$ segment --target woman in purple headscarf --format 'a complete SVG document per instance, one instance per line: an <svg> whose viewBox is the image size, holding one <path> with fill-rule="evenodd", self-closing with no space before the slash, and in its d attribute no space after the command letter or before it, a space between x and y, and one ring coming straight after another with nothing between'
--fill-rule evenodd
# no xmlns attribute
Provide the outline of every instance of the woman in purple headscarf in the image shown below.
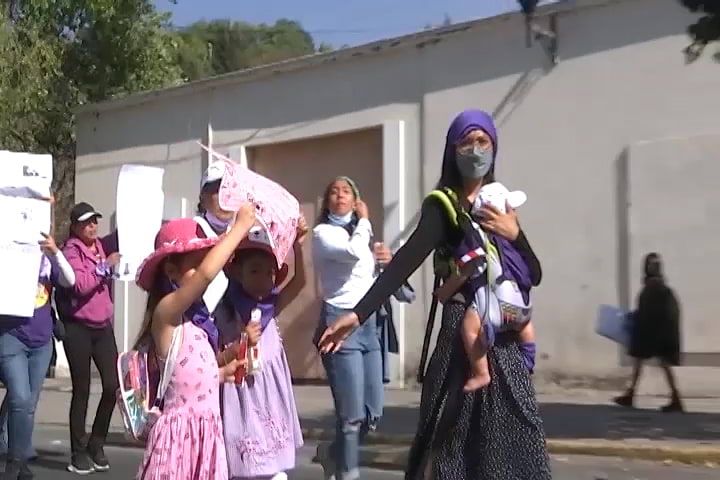
<svg viewBox="0 0 720 480"><path fill-rule="evenodd" d="M406 478L503 480L509 478L527 480L546 480L551 478L544 433L530 376L534 360L534 344L521 344L514 333L500 333L487 354L492 382L485 388L471 393L462 392L470 369L460 334L464 314L472 299L457 295L444 303L441 326L423 385L418 428L409 457ZM329 354L337 350L352 331L372 314L419 266L433 250L441 258L447 258L465 237L465 232L437 195L430 195L424 201L418 226L368 292L350 313L339 319L325 331L319 343L322 352ZM496 129L490 115L478 110L466 110L455 118L448 131L438 189L452 192L457 199L455 213L467 212L482 186L493 181L498 148ZM538 285L541 278L540 264L518 223L515 212L511 210L505 214L492 210L481 225L483 229L510 242L528 266L532 285Z"/></svg>

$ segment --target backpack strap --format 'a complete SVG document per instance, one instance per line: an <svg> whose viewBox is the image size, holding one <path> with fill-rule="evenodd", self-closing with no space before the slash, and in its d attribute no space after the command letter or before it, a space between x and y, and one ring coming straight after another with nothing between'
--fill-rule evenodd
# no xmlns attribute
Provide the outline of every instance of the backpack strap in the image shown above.
<svg viewBox="0 0 720 480"><path fill-rule="evenodd" d="M183 326L179 325L174 329L168 354L164 364L155 400L153 406L161 408L174 368L180 348L182 344L183 336Z"/></svg>
<svg viewBox="0 0 720 480"><path fill-rule="evenodd" d="M428 198L436 198L444 208L446 212L451 224L456 227L459 226L458 217L458 213L456 207L456 199L452 198L450 192L454 198L454 192L449 189L444 189L442 190L433 190L428 196Z"/></svg>

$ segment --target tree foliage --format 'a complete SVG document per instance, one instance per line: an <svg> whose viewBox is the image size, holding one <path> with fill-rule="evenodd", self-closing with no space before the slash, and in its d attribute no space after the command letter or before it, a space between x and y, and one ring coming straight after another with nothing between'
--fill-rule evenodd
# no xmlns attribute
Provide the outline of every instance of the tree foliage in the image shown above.
<svg viewBox="0 0 720 480"><path fill-rule="evenodd" d="M80 104L105 100L115 96L167 86L181 81L181 71L176 62L176 37L167 28L167 17L159 14L149 0L6 0L0 31L0 148L52 154L55 162L55 186L59 220L67 219L66 210L73 201L75 144L74 129L74 109Z"/></svg>
<svg viewBox="0 0 720 480"><path fill-rule="evenodd" d="M720 41L720 0L679 0L683 5L692 12L701 14L697 21L688 27L688 32L692 40L692 44L684 50L689 62L694 61L701 55L707 45L711 43ZM720 61L720 50L714 56L716 60Z"/></svg>
<svg viewBox="0 0 720 480"><path fill-rule="evenodd" d="M186 79L194 80L208 76L222 74L314 53L316 49L312 37L295 21L280 19L273 25L254 25L242 22L234 22L226 20L218 20L197 22L179 31L180 45L178 51L178 62ZM317 51L327 51L330 47L322 43Z"/></svg>
<svg viewBox="0 0 720 480"><path fill-rule="evenodd" d="M280 20L273 25L253 25L241 22L222 21L200 22L179 30L173 29L169 22L169 14L159 13L152 0L0 0L0 149L52 154L55 162L56 218L61 221L67 218L67 212L73 200L75 161L74 110L77 106L138 92L165 87L182 82L328 50L331 46L323 44L316 48L312 38L296 21ZM64 225L59 225L59 231L65 230Z"/></svg>

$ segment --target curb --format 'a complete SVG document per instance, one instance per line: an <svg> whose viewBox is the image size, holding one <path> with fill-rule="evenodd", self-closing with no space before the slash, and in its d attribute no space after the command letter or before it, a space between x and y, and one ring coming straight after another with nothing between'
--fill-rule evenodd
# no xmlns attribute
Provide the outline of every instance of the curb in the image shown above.
<svg viewBox="0 0 720 480"><path fill-rule="evenodd" d="M700 464L712 467L720 464L720 446L693 446L689 447L673 445L640 445L630 444L624 441L594 440L570 440L548 439L547 443L548 453L558 455L576 455L610 457L618 457L628 459L656 461L669 461L687 464ZM408 450L414 435L371 433L366 438L366 445L381 445L387 447L380 450L367 447L362 453L362 466L395 470L404 470L406 466ZM304 439L318 441L331 441L334 437L333 431L316 428L302 428Z"/></svg>
<svg viewBox="0 0 720 480"><path fill-rule="evenodd" d="M569 440L549 439L547 443L548 453L558 455L576 455L610 457L618 457L628 459L656 461L668 461L686 464L698 464L713 466L720 464L720 446L694 446L690 447L673 445L637 445L620 440L616 441L604 440ZM361 453L361 466L389 470L404 470L406 466L408 451L414 435L400 434L389 434L373 432L366 437L366 446ZM143 448L143 444L131 441L125 435L124 431L114 430L108 433L107 444L129 448ZM321 441L331 441L335 435L334 431L321 428L302 428L304 440ZM382 445L382 449L375 448ZM314 462L319 461L315 457Z"/></svg>

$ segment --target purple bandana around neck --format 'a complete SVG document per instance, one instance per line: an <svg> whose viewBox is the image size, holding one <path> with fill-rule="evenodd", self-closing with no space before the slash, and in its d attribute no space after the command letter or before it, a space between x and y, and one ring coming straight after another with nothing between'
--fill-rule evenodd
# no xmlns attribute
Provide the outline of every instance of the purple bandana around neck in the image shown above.
<svg viewBox="0 0 720 480"><path fill-rule="evenodd" d="M219 235L226 233L230 225L230 221L225 221L220 219L216 216L209 212L206 212L204 216L208 223L215 232Z"/></svg>
<svg viewBox="0 0 720 480"><path fill-rule="evenodd" d="M278 289L273 289L272 293L264 299L258 300L249 295L238 282L230 281L228 292L229 298L235 312L237 312L244 325L250 320L250 315L253 309L258 308L261 313L261 330L264 330L275 315L275 309L277 302L279 291Z"/></svg>
<svg viewBox="0 0 720 480"><path fill-rule="evenodd" d="M210 343L214 350L217 351L219 343L219 333L212 316L202 300L198 300L193 303L184 314L184 318L188 319L194 324L206 332ZM173 282L166 278L165 290L164 294L177 290L178 286Z"/></svg>

